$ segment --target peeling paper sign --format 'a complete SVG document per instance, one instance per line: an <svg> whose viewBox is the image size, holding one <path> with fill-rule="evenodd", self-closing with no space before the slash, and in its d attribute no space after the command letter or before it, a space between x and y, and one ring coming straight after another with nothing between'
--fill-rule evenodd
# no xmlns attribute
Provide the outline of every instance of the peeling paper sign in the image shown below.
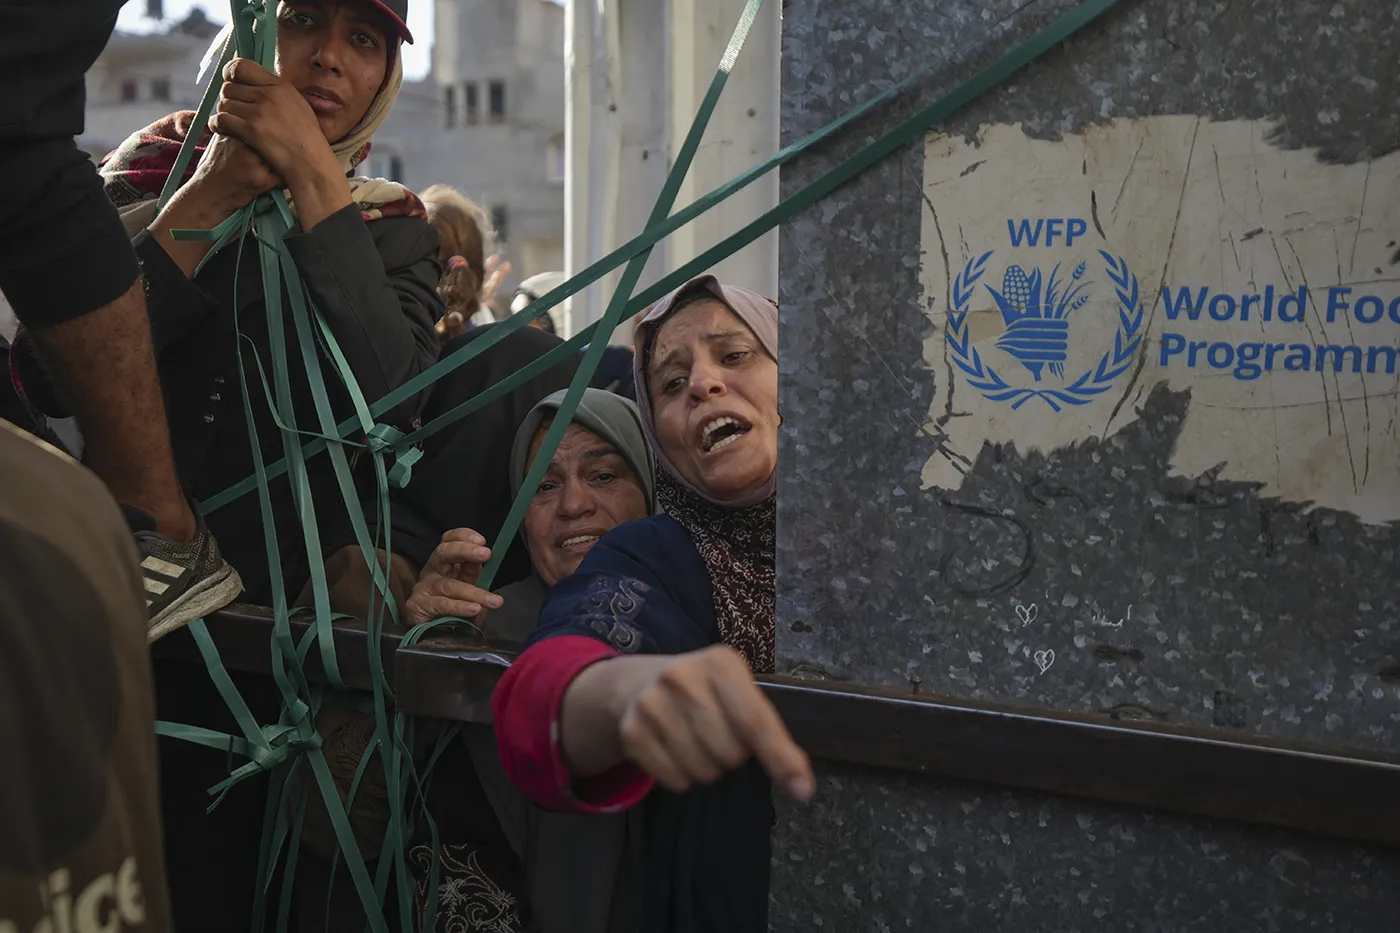
<svg viewBox="0 0 1400 933"><path fill-rule="evenodd" d="M989 126L978 143L931 135L926 144L922 280L926 305L936 326L924 352L939 378L930 416L953 456L935 455L922 472L925 484L955 489L985 441L1047 451L1110 434L1127 423L1159 382L1191 392L1187 420L1173 455L1173 472L1194 477L1222 465L1221 478L1264 483L1263 494L1352 512L1369 521L1400 519L1400 444L1396 441L1400 351L1400 154L1353 165L1323 165L1312 150L1287 151L1271 145L1269 123L1176 116L1117 121L1054 141L1032 140L1017 126Z"/></svg>

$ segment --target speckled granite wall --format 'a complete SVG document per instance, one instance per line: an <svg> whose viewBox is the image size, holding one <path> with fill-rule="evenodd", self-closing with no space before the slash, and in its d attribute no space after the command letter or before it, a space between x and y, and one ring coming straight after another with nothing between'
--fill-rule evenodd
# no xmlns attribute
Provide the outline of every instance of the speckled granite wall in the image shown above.
<svg viewBox="0 0 1400 933"><path fill-rule="evenodd" d="M786 226L781 240L782 408L778 649L780 671L956 695L1393 750L1400 730L1400 583L1396 527L1262 497L1254 484L1171 474L1169 463L1191 396L1161 387L1146 395L1140 417L1111 437L1042 455L994 445L967 451L971 466L960 489L921 488L921 470L946 441L928 413L937 382L949 377L925 363L923 344L931 329L920 289L923 142L912 144ZM852 769L826 767L817 804L783 811L774 874L773 930L1395 930L1400 916L1400 860L1318 840ZM1400 149L1400 5L1379 0L1125 0L1116 11L957 117L948 130L973 137L982 124L1018 122L1040 139L1113 118L1178 114L1281 120L1275 146L1321 148L1320 158L1347 164ZM919 93L783 173L787 195L1075 4L1066 0L891 0L787 0L784 5L784 142L801 137L930 60L947 62ZM1131 605L1132 627L1112 626Z"/></svg>
<svg viewBox="0 0 1400 933"><path fill-rule="evenodd" d="M800 813L783 807L776 834L770 931L848 933L994 933L1305 933L1394 933L1400 913L1400 856L1325 840L1029 794L1010 794L991 788L824 766L816 799Z"/></svg>

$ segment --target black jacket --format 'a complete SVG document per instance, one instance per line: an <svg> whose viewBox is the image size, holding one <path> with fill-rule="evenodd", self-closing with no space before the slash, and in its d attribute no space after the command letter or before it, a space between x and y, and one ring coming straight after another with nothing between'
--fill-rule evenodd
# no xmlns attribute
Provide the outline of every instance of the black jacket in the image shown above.
<svg viewBox="0 0 1400 933"><path fill-rule="evenodd" d="M271 465L287 453L259 376L258 361L272 382L273 358L257 247L251 236L240 246L228 245L191 281L147 232L133 241L145 275L149 311L177 467L186 492L200 501L251 475L254 465L240 387L237 333L242 332L243 367L263 462ZM368 402L372 403L436 361L438 347L433 325L443 311L435 290L440 276L438 236L425 220L401 216L365 222L353 204L322 220L308 232L292 231L285 242L302 279L339 344ZM246 584L246 598L266 602L270 597L268 564L257 494L252 493L206 516L210 529ZM289 599L295 597L308 573L300 520L286 476L271 481L272 507ZM299 431L320 431L283 284L284 335L292 397ZM306 462L319 527L342 519L342 499L328 453ZM320 346L315 352L338 422L354 414L348 394ZM378 421L408 428L418 410L416 398L381 416ZM358 458L357 475L363 495L373 474L367 458Z"/></svg>

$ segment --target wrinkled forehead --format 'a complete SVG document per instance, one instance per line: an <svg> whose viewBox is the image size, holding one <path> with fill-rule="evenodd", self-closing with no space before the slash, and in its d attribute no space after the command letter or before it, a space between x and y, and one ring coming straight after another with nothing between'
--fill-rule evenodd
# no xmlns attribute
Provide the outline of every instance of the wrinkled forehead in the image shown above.
<svg viewBox="0 0 1400 933"><path fill-rule="evenodd" d="M706 293L700 293L695 298L680 305L656 324L647 348L646 372L651 375L672 357L706 344L717 342L739 335L753 337L752 329L726 303Z"/></svg>
<svg viewBox="0 0 1400 933"><path fill-rule="evenodd" d="M607 456L620 454L613 444L592 430L574 421L570 425L556 450L551 463L551 467L562 467L566 461L574 457L589 461L600 459ZM552 423L552 419L542 422L535 432L528 450L526 470L532 464Z"/></svg>

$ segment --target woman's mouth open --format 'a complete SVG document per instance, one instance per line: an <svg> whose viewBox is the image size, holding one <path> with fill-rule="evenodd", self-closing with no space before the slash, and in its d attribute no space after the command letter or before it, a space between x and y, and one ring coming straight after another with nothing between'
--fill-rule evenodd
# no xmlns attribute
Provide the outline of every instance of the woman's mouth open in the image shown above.
<svg viewBox="0 0 1400 933"><path fill-rule="evenodd" d="M563 550L577 552L586 552L601 538L597 534L581 534L568 537L559 542L558 547Z"/></svg>
<svg viewBox="0 0 1400 933"><path fill-rule="evenodd" d="M734 417L725 415L714 418L702 426L700 442L702 450L705 454L715 453L733 444L752 430L752 426Z"/></svg>

